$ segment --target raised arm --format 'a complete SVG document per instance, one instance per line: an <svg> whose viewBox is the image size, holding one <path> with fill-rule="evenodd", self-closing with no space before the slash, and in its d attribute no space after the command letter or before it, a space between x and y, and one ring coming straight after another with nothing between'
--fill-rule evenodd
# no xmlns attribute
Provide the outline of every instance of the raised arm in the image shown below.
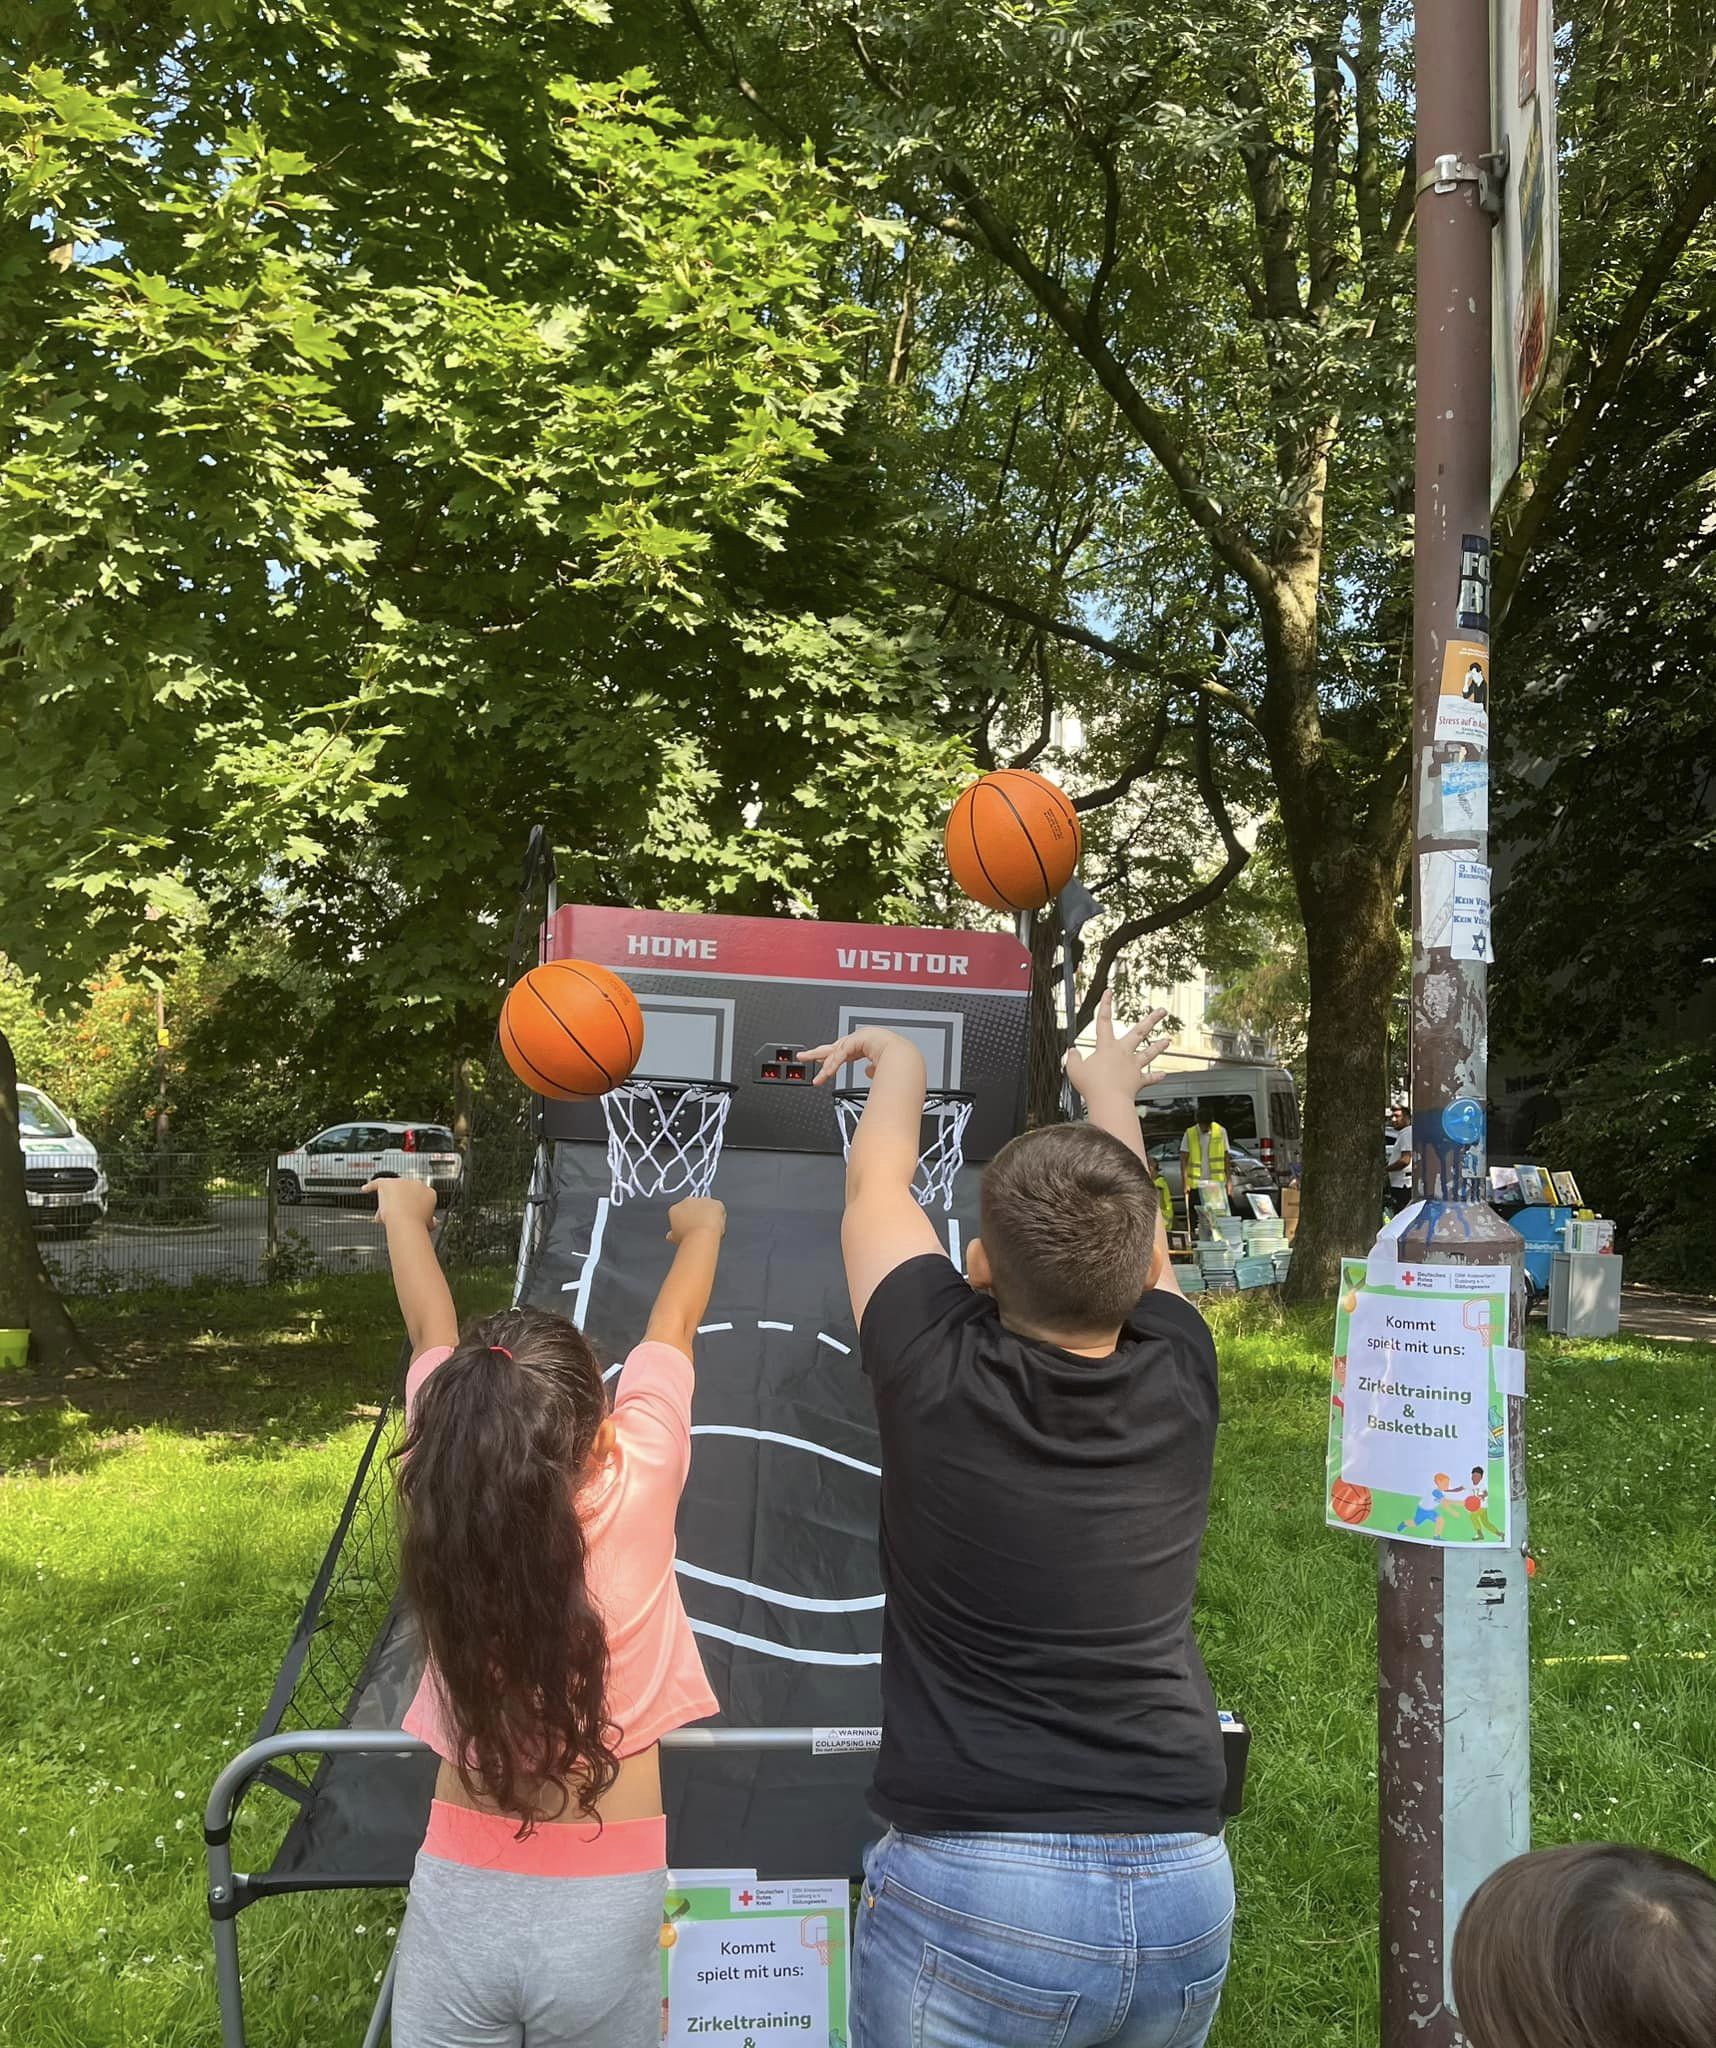
<svg viewBox="0 0 1716 2048"><path fill-rule="evenodd" d="M1163 1021L1167 1012L1157 1009L1124 1034L1115 1034L1110 993L1105 990L1100 1000L1095 1021L1095 1045L1088 1055L1072 1049L1066 1056L1066 1070L1071 1084L1086 1104L1089 1122L1120 1141L1141 1160L1154 1182L1137 1109L1137 1090L1157 1057L1168 1047L1167 1038L1151 1040L1149 1036ZM1156 1225L1155 1286L1180 1293L1167 1247L1167 1219L1159 1211Z"/></svg>
<svg viewBox="0 0 1716 2048"><path fill-rule="evenodd" d="M1168 1048L1167 1038L1150 1040L1148 1035L1164 1021L1167 1013L1159 1008L1123 1034L1115 1034L1111 996L1106 990L1099 1001L1095 1022L1095 1044L1090 1054L1069 1050L1065 1064L1070 1083L1085 1102L1090 1123L1118 1139L1149 1167L1136 1101L1137 1091L1157 1057Z"/></svg>
<svg viewBox="0 0 1716 2048"><path fill-rule="evenodd" d="M362 1191L377 1197L377 1219L385 1232L393 1280L413 1358L430 1349L458 1344L459 1324L455 1305L432 1242L431 1228L437 1205L435 1190L424 1181L387 1178L369 1182Z"/></svg>
<svg viewBox="0 0 1716 2048"><path fill-rule="evenodd" d="M669 1239L678 1249L659 1291L645 1333L645 1340L665 1343L691 1357L695 1333L708 1307L727 1219L723 1202L709 1198L689 1198L673 1205L669 1212Z"/></svg>
<svg viewBox="0 0 1716 2048"><path fill-rule="evenodd" d="M852 1060L866 1061L871 1087L848 1153L842 1246L854 1316L860 1323L874 1288L897 1267L916 1257L947 1250L911 1190L919 1158L926 1079L923 1057L916 1045L898 1033L873 1027L805 1052L804 1060L821 1062L815 1085L823 1085Z"/></svg>

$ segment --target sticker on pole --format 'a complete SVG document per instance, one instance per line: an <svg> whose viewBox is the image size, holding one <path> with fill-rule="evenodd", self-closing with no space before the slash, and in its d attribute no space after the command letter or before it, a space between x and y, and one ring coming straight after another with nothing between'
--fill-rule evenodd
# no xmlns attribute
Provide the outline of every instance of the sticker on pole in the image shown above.
<svg viewBox="0 0 1716 2048"><path fill-rule="evenodd" d="M1489 654L1486 646L1474 640L1454 639L1444 646L1434 738L1437 742L1455 742L1487 747L1489 734L1488 713Z"/></svg>
<svg viewBox="0 0 1716 2048"><path fill-rule="evenodd" d="M1450 953L1456 959L1488 962L1493 956L1491 941L1491 870L1486 864L1455 858L1450 937Z"/></svg>
<svg viewBox="0 0 1716 2048"><path fill-rule="evenodd" d="M1509 1274L1505 1267L1435 1267L1386 1263L1344 1261L1331 1378L1325 1512L1328 1525L1394 1540L1449 1547L1504 1547L1510 1514L1504 1352L1508 1333Z"/></svg>
<svg viewBox="0 0 1716 2048"><path fill-rule="evenodd" d="M882 1731L879 1726L854 1726L819 1726L812 1729L811 1754L816 1755L849 1754L873 1752L879 1749Z"/></svg>
<svg viewBox="0 0 1716 2048"><path fill-rule="evenodd" d="M1422 945L1427 952L1446 950L1456 960L1487 961L1491 959L1491 870L1486 864L1441 851L1421 855L1419 867L1419 923Z"/></svg>
<svg viewBox="0 0 1716 2048"><path fill-rule="evenodd" d="M1489 828L1488 803L1490 775L1487 761L1463 761L1449 760L1442 765L1438 782L1440 805L1438 837L1485 839Z"/></svg>
<svg viewBox="0 0 1716 2048"><path fill-rule="evenodd" d="M1491 580L1491 545L1488 535L1462 534L1457 618L1460 631L1488 634L1490 629L1489 609Z"/></svg>

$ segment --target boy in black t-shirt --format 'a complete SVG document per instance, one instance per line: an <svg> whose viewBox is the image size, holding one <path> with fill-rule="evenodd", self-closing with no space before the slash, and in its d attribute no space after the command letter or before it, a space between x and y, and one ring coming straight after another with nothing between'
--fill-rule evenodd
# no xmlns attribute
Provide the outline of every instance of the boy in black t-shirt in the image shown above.
<svg viewBox="0 0 1716 2048"><path fill-rule="evenodd" d="M892 1032L867 1029L814 1052L824 1082L851 1059L869 1063L871 1092L850 1149L842 1247L882 1442L883 1736L872 1799L889 1832L870 1850L854 1951L853 2048L1009 2048L1026 2043L1202 2046L1227 1968L1234 1891L1219 1816L1224 1774L1218 1716L1189 1624L1217 1425L1216 1357L1207 1329L1174 1283L1134 1102L1139 1082L1164 1043L1145 1042L1162 1013L1117 1038L1104 996L1093 1053L1067 1062L1090 1123L1034 1129L1002 1150L983 1177L982 1228L962 1279L912 1192L926 1076L918 1049Z"/></svg>

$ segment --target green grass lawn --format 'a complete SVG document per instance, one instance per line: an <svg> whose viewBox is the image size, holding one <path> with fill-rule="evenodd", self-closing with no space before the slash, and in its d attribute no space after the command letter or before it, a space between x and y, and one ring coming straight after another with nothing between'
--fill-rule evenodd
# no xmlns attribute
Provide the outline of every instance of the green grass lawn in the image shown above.
<svg viewBox="0 0 1716 2048"><path fill-rule="evenodd" d="M13 2048L210 2043L215 2026L198 1814L214 1772L254 1727L396 1353L398 1331L385 1279L351 1275L288 1291L90 1305L84 1316L105 1368L65 1382L12 1373L0 1380L0 1736L9 1793L0 1823L0 2039ZM1255 1727L1248 1811L1231 1831L1242 1913L1216 2048L1294 2048L1375 2042L1374 1547L1325 1529L1319 1511L1330 1316L1242 1305L1221 1316L1226 1410L1202 1586L1200 1631L1219 1694ZM1532 1345L1535 1827L1540 1842L1623 1836L1716 1863L1716 1347L1619 1341L1581 1346L1542 1338ZM242 1920L252 2038L259 2048L355 2045L400 1912L397 1895L266 1901ZM490 1306L507 1287L497 1273L462 1305Z"/></svg>

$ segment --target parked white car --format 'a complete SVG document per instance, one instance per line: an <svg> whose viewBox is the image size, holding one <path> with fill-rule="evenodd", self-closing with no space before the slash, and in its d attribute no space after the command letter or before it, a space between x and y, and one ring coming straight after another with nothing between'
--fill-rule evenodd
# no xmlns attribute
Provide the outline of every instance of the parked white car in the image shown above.
<svg viewBox="0 0 1716 2048"><path fill-rule="evenodd" d="M278 1197L284 1203L354 1195L371 1179L394 1177L427 1181L444 1200L458 1188L464 1166L451 1130L438 1124L354 1122L325 1129L296 1150L278 1155L275 1168Z"/></svg>
<svg viewBox="0 0 1716 2048"><path fill-rule="evenodd" d="M86 1230L107 1214L108 1182L95 1145L79 1131L76 1124L41 1090L21 1084L18 1088L21 1147L24 1157L26 1196L33 1224L40 1229Z"/></svg>

